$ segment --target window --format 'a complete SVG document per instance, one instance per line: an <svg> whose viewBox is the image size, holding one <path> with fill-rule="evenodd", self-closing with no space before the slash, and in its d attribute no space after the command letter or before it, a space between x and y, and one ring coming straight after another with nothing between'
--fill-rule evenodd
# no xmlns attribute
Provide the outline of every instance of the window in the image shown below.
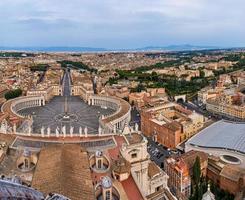
<svg viewBox="0 0 245 200"><path fill-rule="evenodd" d="M102 167L101 160L98 160L98 168L101 169Z"/></svg>
<svg viewBox="0 0 245 200"><path fill-rule="evenodd" d="M156 188L156 192L160 190L162 187L163 186L159 186Z"/></svg>
<svg viewBox="0 0 245 200"><path fill-rule="evenodd" d="M111 199L110 196L111 198L110 191L106 191L106 200L110 200Z"/></svg>
<svg viewBox="0 0 245 200"><path fill-rule="evenodd" d="M131 153L131 158L136 158L137 157L137 153L133 153L132 155Z"/></svg>
<svg viewBox="0 0 245 200"><path fill-rule="evenodd" d="M29 164L28 159L24 159L24 166L25 168L29 168Z"/></svg>

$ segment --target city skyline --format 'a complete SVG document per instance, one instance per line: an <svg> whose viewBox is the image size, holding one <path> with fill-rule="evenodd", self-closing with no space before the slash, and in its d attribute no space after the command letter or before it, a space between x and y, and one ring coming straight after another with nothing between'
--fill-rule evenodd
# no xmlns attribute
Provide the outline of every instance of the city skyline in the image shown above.
<svg viewBox="0 0 245 200"><path fill-rule="evenodd" d="M242 20L245 16L243 9L245 4L242 0L237 0L232 2L228 0L223 1L197 0L198 1L188 0L179 1L167 0L150 2L145 0L129 1L113 1L109 0L101 1L80 1L76 0L68 1L45 1L16 0L9 2L4 1L0 3L1 13L0 25L4 27L0 33L0 46L10 46L14 47L25 46L35 46L48 47L46 46L90 47L116 49L120 49L141 48L147 46L163 46L189 44L199 46L216 46L221 48L234 47L241 47L245 46L245 40L243 36L245 32L245 28L241 26Z"/></svg>

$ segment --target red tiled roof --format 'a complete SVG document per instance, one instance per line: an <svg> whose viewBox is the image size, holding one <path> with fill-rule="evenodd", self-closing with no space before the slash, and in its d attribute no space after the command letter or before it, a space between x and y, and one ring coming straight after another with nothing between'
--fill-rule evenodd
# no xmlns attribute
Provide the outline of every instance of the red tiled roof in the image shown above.
<svg viewBox="0 0 245 200"><path fill-rule="evenodd" d="M123 186L124 190L126 193L129 200L143 200L143 198L135 182L132 177L131 175L127 180L121 182L122 186Z"/></svg>
<svg viewBox="0 0 245 200"><path fill-rule="evenodd" d="M111 159L116 160L118 159L118 155L120 154L120 150L123 143L126 143L125 139L121 136L114 136L115 141L116 139L117 146L115 148L111 149L108 150L108 152L110 156Z"/></svg>

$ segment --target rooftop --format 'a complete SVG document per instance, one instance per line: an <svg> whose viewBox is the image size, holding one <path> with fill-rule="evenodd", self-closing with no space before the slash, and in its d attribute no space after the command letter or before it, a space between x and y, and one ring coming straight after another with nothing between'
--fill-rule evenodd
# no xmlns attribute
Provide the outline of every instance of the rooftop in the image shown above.
<svg viewBox="0 0 245 200"><path fill-rule="evenodd" d="M204 129L197 134L189 140L188 139L187 144L191 144L192 145L201 147L218 148L231 150L241 152L239 153L245 154L245 123L236 123L222 120L215 123Z"/></svg>
<svg viewBox="0 0 245 200"><path fill-rule="evenodd" d="M125 137L127 141L129 144L130 145L134 144L141 143L143 139L143 136L137 133L133 133L131 134L125 135Z"/></svg>
<svg viewBox="0 0 245 200"><path fill-rule="evenodd" d="M28 199L37 200L44 199L44 197L42 193L35 190L29 187L27 187L18 183L10 182L11 181L0 180L0 199Z"/></svg>
<svg viewBox="0 0 245 200"><path fill-rule="evenodd" d="M46 194L50 193L58 193L68 197L73 200L81 200L94 199L94 194L91 175L90 174L88 159L86 152L82 152L80 145L72 145L68 144L66 145L57 145L49 146L41 150L38 163L33 177L32 186L37 189Z"/></svg>
<svg viewBox="0 0 245 200"><path fill-rule="evenodd" d="M241 177L242 180L243 176L245 179L245 169L243 169L233 165L225 165L222 170L220 174L222 176L228 179L230 179L236 182L238 182Z"/></svg>

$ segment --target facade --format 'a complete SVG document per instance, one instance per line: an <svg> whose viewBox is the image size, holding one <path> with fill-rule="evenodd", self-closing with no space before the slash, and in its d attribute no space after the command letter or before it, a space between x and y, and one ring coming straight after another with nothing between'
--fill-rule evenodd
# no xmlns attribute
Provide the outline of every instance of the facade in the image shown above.
<svg viewBox="0 0 245 200"><path fill-rule="evenodd" d="M237 88L232 88L230 89L224 90L220 95L215 98L207 100L206 103L206 108L209 112L237 120L245 121L245 95L238 91L237 92Z"/></svg>
<svg viewBox="0 0 245 200"><path fill-rule="evenodd" d="M182 199L188 199L191 193L191 178L189 172L189 170L186 164L182 159L169 158L165 160L164 165L164 170L168 175L169 177L168 184L171 190L175 194L177 198Z"/></svg>
<svg viewBox="0 0 245 200"><path fill-rule="evenodd" d="M122 145L120 152L123 157L131 164L131 174L134 180L142 195L147 199L155 199L154 197L156 194L157 199L161 196L163 197L167 194L164 194L167 187L167 182L169 178L165 172L160 169L157 165L150 160L149 155L147 151L147 141L142 135L135 133L129 134L124 136L126 143Z"/></svg>
<svg viewBox="0 0 245 200"><path fill-rule="evenodd" d="M63 92L62 89L62 87L58 85L53 85L44 90L33 90L35 89L29 90L27 92L27 96L43 96L45 99L45 101L49 101L50 100L55 96L61 96Z"/></svg>
<svg viewBox="0 0 245 200"><path fill-rule="evenodd" d="M232 104L229 100L228 102L226 101L220 102L222 101L217 101L217 99L213 100L211 100L207 101L206 108L209 112L219 115L220 115L231 118L245 121L245 106L243 105L240 106L236 105L232 105Z"/></svg>
<svg viewBox="0 0 245 200"><path fill-rule="evenodd" d="M206 105L207 101L207 100L216 98L216 97L220 95L223 89L221 88L215 88L215 89L207 87L208 88L204 88L199 91L198 92L198 102L199 104L203 104Z"/></svg>

